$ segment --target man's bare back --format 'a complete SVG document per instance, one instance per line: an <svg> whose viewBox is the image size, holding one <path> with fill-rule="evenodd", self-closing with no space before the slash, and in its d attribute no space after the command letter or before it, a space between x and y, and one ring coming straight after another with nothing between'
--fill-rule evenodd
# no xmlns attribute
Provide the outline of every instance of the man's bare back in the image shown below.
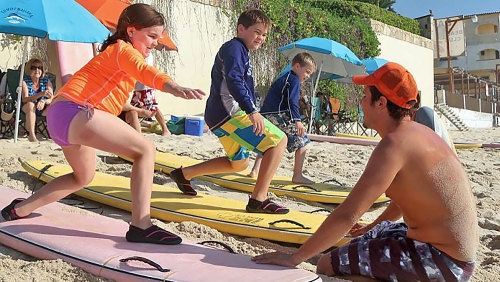
<svg viewBox="0 0 500 282"><path fill-rule="evenodd" d="M382 139L373 152L363 173L345 201L331 213L310 239L294 254L288 255L277 252L258 256L252 259L257 262L293 266L329 248L347 233L358 237L322 256L317 264L317 272L331 276L355 274L385 280L418 281L468 281L472 276L475 264L474 259L478 244L476 211L474 198L465 171L456 155L446 143L430 129L409 119L419 91L411 74L401 65L389 62L370 75L354 76L353 82L366 87L360 104L364 113L364 127L377 130ZM365 226L355 223L383 192L393 200L380 216L371 224ZM405 223L394 222L403 217Z"/></svg>
<svg viewBox="0 0 500 282"><path fill-rule="evenodd" d="M401 124L397 130L385 136L379 146L390 145L392 153L400 155L404 159L402 167L385 193L401 209L405 222L408 226L408 237L423 242L429 243L457 260L466 261L472 261L477 248L477 223L475 203L468 179L459 160L446 143L430 129L415 122L408 121Z"/></svg>

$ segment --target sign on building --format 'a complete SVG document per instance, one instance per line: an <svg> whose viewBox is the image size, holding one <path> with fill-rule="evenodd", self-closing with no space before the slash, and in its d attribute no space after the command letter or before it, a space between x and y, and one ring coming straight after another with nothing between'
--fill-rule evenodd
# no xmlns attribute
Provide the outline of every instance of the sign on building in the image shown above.
<svg viewBox="0 0 500 282"><path fill-rule="evenodd" d="M454 23L448 23L448 30L452 29L449 34L450 56L456 57L459 56L465 56L465 40L464 25L463 21L459 21ZM433 34L432 38L437 38L437 45L434 49L434 58L447 58L447 48L445 24L446 19L437 19L436 21L437 29L437 34ZM433 33L436 33L435 31L436 29L433 29ZM454 20L451 17L450 20ZM453 29L450 28L453 26Z"/></svg>

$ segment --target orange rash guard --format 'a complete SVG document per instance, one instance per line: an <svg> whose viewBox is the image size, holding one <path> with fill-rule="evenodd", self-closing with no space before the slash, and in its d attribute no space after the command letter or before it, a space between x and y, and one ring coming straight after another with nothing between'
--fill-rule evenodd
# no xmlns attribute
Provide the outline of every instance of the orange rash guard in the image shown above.
<svg viewBox="0 0 500 282"><path fill-rule="evenodd" d="M134 87L137 80L150 87L156 89L163 90L163 85L171 80L169 76L154 67L147 64L142 54L129 43L119 40L118 42L107 47L105 51L101 53L88 62L85 66L75 73L71 79L59 90L57 96L62 96L80 105L105 111L115 115L119 115L130 94Z"/></svg>

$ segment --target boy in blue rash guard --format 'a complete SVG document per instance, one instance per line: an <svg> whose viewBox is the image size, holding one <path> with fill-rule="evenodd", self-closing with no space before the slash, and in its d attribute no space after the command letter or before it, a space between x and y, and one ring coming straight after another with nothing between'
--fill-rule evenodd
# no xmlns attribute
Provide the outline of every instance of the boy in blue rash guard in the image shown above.
<svg viewBox="0 0 500 282"><path fill-rule="evenodd" d="M254 83L249 55L249 51L258 49L264 42L270 25L270 19L260 10L251 9L244 12L239 17L237 27L237 37L223 44L216 56L211 74L212 80L210 95L207 101L205 112L205 120L210 129L219 139L223 146L227 156L213 159L192 166L179 168L171 172L170 177L174 180L181 191L190 195L196 195L196 191L191 187L190 179L197 176L210 174L239 172L247 168L249 161L249 150L264 155L260 172L250 199L246 208L247 212L260 213L289 213L288 209L270 201L267 197L267 192L272 178L278 167L287 143L287 139L284 133L271 123L261 116L255 103Z"/></svg>
<svg viewBox="0 0 500 282"><path fill-rule="evenodd" d="M271 86L260 111L263 116L283 131L284 131L288 138L287 147L288 152L295 152L295 161L292 182L306 184L314 182L304 176L302 172L306 151L306 145L311 142L309 138L305 133L305 128L300 119L299 106L300 93L301 83L307 80L316 69L316 64L312 56L304 52L296 55L292 61L292 67L290 71L277 79ZM257 155L254 166L249 176L254 177L258 174L262 159L261 155Z"/></svg>

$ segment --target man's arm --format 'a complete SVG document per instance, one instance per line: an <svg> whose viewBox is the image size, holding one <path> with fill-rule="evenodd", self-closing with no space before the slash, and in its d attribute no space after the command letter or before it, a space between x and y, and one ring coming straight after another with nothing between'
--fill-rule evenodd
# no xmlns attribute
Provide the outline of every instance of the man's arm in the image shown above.
<svg viewBox="0 0 500 282"><path fill-rule="evenodd" d="M353 236L357 236L362 235L364 234L370 230L378 224L386 220L395 221L399 220L402 216L403 215L398 205L393 202L391 202L380 216L375 220L371 223L367 225L356 224L349 232L349 235Z"/></svg>
<svg viewBox="0 0 500 282"><path fill-rule="evenodd" d="M261 263L275 264L287 266L294 266L318 254L331 247L342 238L368 209L379 196L386 191L403 165L404 159L398 152L398 145L390 140L383 139L375 149L362 175L355 186L346 199L340 206L331 213L311 238L293 255L284 255L280 253L274 253L261 255L253 258L254 262Z"/></svg>

